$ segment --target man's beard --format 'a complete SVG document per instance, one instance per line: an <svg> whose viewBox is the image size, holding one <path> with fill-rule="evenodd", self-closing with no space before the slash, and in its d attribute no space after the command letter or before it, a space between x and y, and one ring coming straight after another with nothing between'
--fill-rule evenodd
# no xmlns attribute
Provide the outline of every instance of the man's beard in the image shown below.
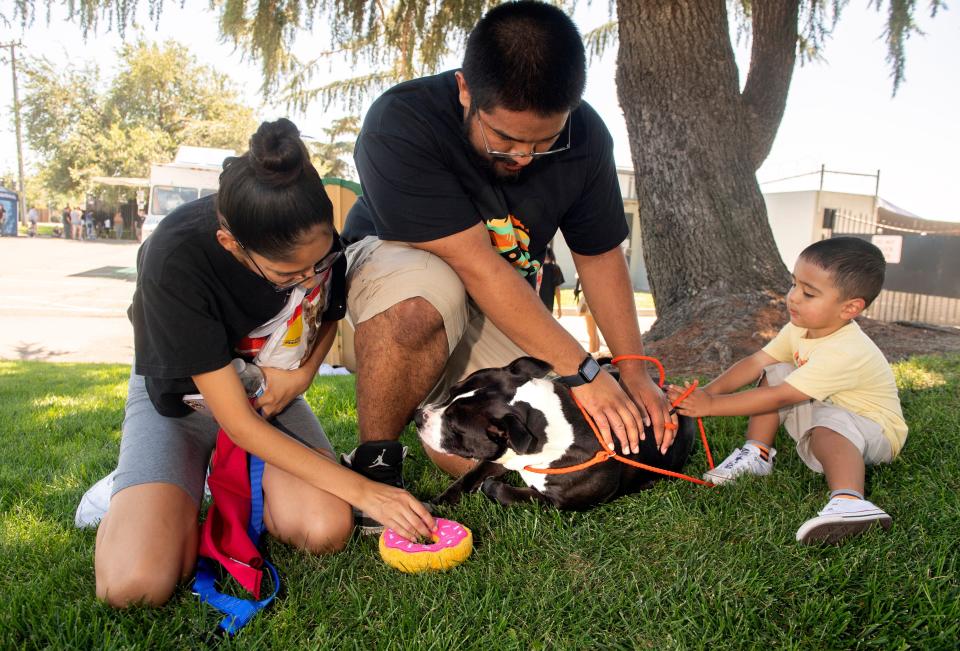
<svg viewBox="0 0 960 651"><path fill-rule="evenodd" d="M481 153L474 147L470 138L470 122L468 119L463 125L463 133L468 154L475 165L485 173L490 181L502 183L515 183L519 182L523 171L526 167L520 169L514 172L510 172L497 167L496 163L498 159L491 157L485 152Z"/></svg>

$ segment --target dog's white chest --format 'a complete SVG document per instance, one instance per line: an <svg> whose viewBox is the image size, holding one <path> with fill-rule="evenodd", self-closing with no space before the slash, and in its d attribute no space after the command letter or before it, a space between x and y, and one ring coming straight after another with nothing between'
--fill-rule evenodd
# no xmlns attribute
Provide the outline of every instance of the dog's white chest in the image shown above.
<svg viewBox="0 0 960 651"><path fill-rule="evenodd" d="M524 467L546 468L553 462L561 458L574 443L574 430L563 414L562 403L554 391L553 383L546 380L535 379L528 382L518 388L511 403L524 402L543 413L547 424L543 433L535 432L539 436L543 436L545 441L541 450L534 454L519 455L508 449L496 462L511 470L517 471L526 484L542 492L545 488L548 475L525 471Z"/></svg>

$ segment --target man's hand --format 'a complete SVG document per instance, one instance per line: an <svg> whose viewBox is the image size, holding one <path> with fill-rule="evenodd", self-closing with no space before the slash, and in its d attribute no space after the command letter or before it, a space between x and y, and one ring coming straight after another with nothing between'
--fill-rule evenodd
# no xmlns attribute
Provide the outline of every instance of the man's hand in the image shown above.
<svg viewBox="0 0 960 651"><path fill-rule="evenodd" d="M601 371L592 382L573 388L572 392L594 420L608 449L615 450L613 435L617 438L624 453L639 452L639 441L643 436L643 416L634 401L622 391L615 379L605 371Z"/></svg>
<svg viewBox="0 0 960 651"><path fill-rule="evenodd" d="M677 433L678 419L676 415L671 413L672 409L666 394L651 378L647 373L645 365L638 364L622 363L620 369L622 386L639 407L644 417L644 423L652 426L656 443L661 453L665 454L673 443ZM674 427L666 427L670 423Z"/></svg>
<svg viewBox="0 0 960 651"><path fill-rule="evenodd" d="M420 538L430 538L431 533L437 528L433 518L420 501L405 490L367 479L360 502L355 505L378 522L391 529L408 541L415 542Z"/></svg>
<svg viewBox="0 0 960 651"><path fill-rule="evenodd" d="M691 417L704 417L712 415L712 411L714 396L703 389L698 388L688 395L677 407L677 411L683 415ZM668 395L671 402L676 400L690 387L690 383L686 382L683 388L675 385L668 385Z"/></svg>
<svg viewBox="0 0 960 651"><path fill-rule="evenodd" d="M307 370L303 367L292 370L284 370L266 367L261 367L266 383L264 393L255 401L255 406L262 411L264 417L269 418L279 413L294 399L305 392L311 384L313 377L308 375Z"/></svg>

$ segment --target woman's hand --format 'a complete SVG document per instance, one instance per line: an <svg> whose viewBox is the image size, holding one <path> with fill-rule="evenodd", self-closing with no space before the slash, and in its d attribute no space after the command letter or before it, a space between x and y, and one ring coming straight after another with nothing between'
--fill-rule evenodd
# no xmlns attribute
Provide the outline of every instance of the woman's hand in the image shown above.
<svg viewBox="0 0 960 651"><path fill-rule="evenodd" d="M429 538L436 527L434 519L421 502L405 490L367 479L361 500L355 506L378 522L391 529L407 541L416 542L420 537Z"/></svg>
<svg viewBox="0 0 960 651"><path fill-rule="evenodd" d="M263 394L256 400L255 405L262 413L265 418L269 418L281 412L289 403L308 389L313 379L306 368L302 367L294 370L285 370L267 367L261 367L265 380L265 389Z"/></svg>

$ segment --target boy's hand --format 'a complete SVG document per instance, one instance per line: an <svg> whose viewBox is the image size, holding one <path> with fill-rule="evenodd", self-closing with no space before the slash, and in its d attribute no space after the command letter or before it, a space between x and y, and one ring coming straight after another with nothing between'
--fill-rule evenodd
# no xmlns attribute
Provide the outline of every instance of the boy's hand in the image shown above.
<svg viewBox="0 0 960 651"><path fill-rule="evenodd" d="M713 396L703 389L698 388L688 395L676 408L679 413L685 416L692 417L703 417L712 415ZM690 383L686 382L683 388L675 385L668 385L667 393L671 403L677 400L689 387Z"/></svg>

